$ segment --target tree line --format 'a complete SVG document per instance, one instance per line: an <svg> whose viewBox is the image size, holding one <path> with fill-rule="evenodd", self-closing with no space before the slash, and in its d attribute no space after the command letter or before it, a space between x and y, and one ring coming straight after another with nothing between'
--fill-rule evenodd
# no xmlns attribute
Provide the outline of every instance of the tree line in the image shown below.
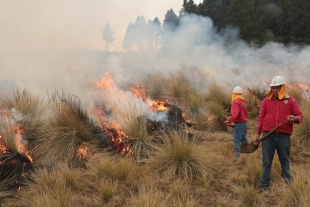
<svg viewBox="0 0 310 207"><path fill-rule="evenodd" d="M239 28L240 32L239 37L248 42L253 42L259 44L263 44L270 41L280 42L286 44L294 43L301 44L310 44L310 24L308 23L310 20L310 0L203 0L203 3L196 4L191 0L183 0L182 11L186 13L193 13L199 15L211 17L215 26L219 32L224 31L225 28L230 27L234 27Z"/></svg>
<svg viewBox="0 0 310 207"><path fill-rule="evenodd" d="M156 16L153 20L146 21L143 16L138 16L134 22L130 22L127 27L123 42L123 50L128 51L137 50L141 51L151 49L156 49L164 47L168 45L173 31L177 30L182 15L187 14L194 14L199 16L210 17L212 20L217 32L224 33L227 28L237 28L239 31L239 38L248 42L259 46L271 41L285 44L289 44L293 43L302 45L310 43L310 11L310 0L217 0L205 0L201 3L197 4L192 0L183 0L183 4L178 16L172 9L167 11L162 24ZM106 42L106 48L108 51L108 45L114 40L112 31L107 21L107 23L103 31L103 38Z"/></svg>
<svg viewBox="0 0 310 207"><path fill-rule="evenodd" d="M125 51L140 50L157 49L162 47L168 44L169 39L170 35L169 36L170 32L175 30L178 26L179 22L179 18L171 8L165 15L164 21L165 22L161 23L157 16L152 20L146 21L143 16L138 16L134 23L130 22L127 27L122 46ZM102 32L102 38L106 43L106 51L110 43L114 41L113 32L108 22L107 22Z"/></svg>

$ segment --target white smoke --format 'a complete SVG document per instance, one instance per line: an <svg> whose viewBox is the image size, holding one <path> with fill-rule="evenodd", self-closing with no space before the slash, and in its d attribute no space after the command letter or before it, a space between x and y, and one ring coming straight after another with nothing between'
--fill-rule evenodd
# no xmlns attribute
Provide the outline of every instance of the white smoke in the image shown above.
<svg viewBox="0 0 310 207"><path fill-rule="evenodd" d="M242 87L261 86L263 81L268 83L275 75L280 75L292 82L302 82L309 85L310 49L308 45L302 47L294 46L285 46L279 43L270 42L262 47L251 46L238 39L238 28L226 28L224 35L217 34L210 18L193 15L184 15L180 20L180 25L175 31L167 32L163 38L169 43L158 49L139 50L134 52L106 52L99 50L77 49L37 50L1 51L0 55L2 60L0 63L1 71L0 83L1 93L11 93L10 89L19 88L26 88L32 91L44 92L57 88L76 95L85 101L89 101L93 97L91 87L95 82L107 72L112 76L117 86L124 87L133 82L141 80L147 74L156 71L167 75L177 73L182 66L199 68L205 75L204 84L197 84L196 87L203 91L208 90L208 84L215 82L220 83L230 91L236 84ZM196 83L196 77L192 82ZM110 22L112 29L114 25Z"/></svg>

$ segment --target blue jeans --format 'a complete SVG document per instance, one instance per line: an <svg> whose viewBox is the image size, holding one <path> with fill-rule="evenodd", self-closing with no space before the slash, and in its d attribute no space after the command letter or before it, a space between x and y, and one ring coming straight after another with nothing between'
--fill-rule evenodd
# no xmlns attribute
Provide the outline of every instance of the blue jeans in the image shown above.
<svg viewBox="0 0 310 207"><path fill-rule="evenodd" d="M289 158L290 154L290 136L289 134L279 133L274 133L262 141L263 168L261 182L261 187L264 188L268 188L270 185L270 178L271 168L274 156L276 150L278 155L281 166L282 173L282 177L284 177L286 182L289 183L292 179L290 171L290 162ZM262 135L268 133L264 131Z"/></svg>
<svg viewBox="0 0 310 207"><path fill-rule="evenodd" d="M238 123L234 123L234 145L236 152L236 157L239 157L240 155L240 148L242 143L244 142L248 142L248 140L246 136L247 131L248 127L247 122L242 122Z"/></svg>

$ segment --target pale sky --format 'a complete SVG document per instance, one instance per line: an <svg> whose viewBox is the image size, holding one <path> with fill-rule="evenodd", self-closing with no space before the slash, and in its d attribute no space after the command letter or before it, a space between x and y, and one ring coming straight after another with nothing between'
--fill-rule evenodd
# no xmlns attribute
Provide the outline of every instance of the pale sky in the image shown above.
<svg viewBox="0 0 310 207"><path fill-rule="evenodd" d="M143 16L148 21L158 17L162 24L165 14L171 7L178 16L184 0L81 0L18 0L0 0L0 49L38 49L61 48L85 48L105 50L105 43L102 39L102 30L108 20L114 35L114 40L109 47L110 51L121 51L123 39L127 27L130 22L134 22L138 16ZM195 0L195 3L199 4L203 0Z"/></svg>

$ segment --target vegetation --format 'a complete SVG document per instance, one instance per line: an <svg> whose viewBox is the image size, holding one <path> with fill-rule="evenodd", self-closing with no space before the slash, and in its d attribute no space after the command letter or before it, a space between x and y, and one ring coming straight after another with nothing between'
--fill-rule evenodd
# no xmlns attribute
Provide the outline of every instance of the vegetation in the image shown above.
<svg viewBox="0 0 310 207"><path fill-rule="evenodd" d="M286 44L290 43L309 44L310 40L308 34L310 30L310 26L306 22L310 20L310 15L307 11L310 9L310 5L309 1L305 0L292 1L288 0L241 0L205 0L197 5L191 0L184 0L182 11L185 13L193 13L199 15L210 17L219 31L223 31L228 27L236 27L240 29L240 38L248 42L253 42L259 44L263 44L269 41L281 42Z"/></svg>
<svg viewBox="0 0 310 207"><path fill-rule="evenodd" d="M123 154L117 153L108 145L102 146L97 137L98 133L104 137L111 136L116 139L116 131L108 131L107 126L97 126L90 113L76 96L54 91L47 101L42 101L29 93L14 93L13 97L3 99L1 103L1 113L13 107L33 118L27 125L20 126L30 129L29 133L22 134L22 138L35 137L30 145L25 144L33 161L31 171L21 163L17 176L12 177L8 174L0 179L0 201L2 206L26 207L43 206L141 206L267 206L309 206L309 156L309 99L305 96L299 96L300 105L304 114L304 121L296 126L292 138L291 159L294 164L291 167L295 182L288 186L282 178L279 161L276 156L273 164L271 175L272 182L270 195L266 196L259 191L259 183L261 175L261 147L253 153L241 155L240 159L236 162L232 138L232 129L222 124L229 114L231 102L230 90L212 82L204 89L194 77L204 77L198 69L184 68L178 73L163 77L156 73L147 75L145 87L147 97L157 97L170 100L185 112L185 119L189 113L191 121L175 130L164 130L155 136L148 133L148 126L143 117L130 112L122 127L127 139L119 140L118 144L130 143L131 153ZM251 88L246 96L253 106L252 110L257 109L261 99L256 95L266 93L257 88ZM249 120L248 137L250 141L254 139L257 117L253 115ZM6 137L5 129L11 133L10 137L13 143L16 135L11 125L1 125L1 138ZM78 153L82 146L87 146L85 157ZM177 90L175 85L183 83L181 90ZM20 185L8 185L11 181ZM1 165L6 162L2 155ZM160 93L147 93L160 90ZM42 107L49 110L39 110Z"/></svg>

